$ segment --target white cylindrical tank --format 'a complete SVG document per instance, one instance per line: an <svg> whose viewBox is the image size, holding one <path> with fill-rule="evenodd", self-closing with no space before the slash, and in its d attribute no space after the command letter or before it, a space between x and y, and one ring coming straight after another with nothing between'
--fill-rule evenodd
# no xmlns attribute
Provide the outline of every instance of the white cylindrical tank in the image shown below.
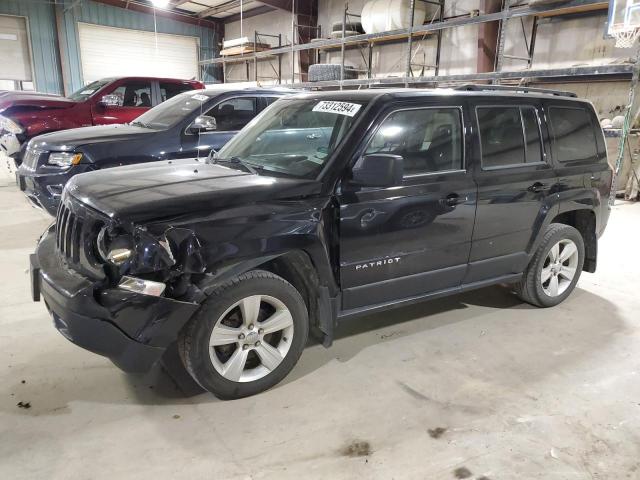
<svg viewBox="0 0 640 480"><path fill-rule="evenodd" d="M361 15L361 20L363 28L366 33L377 33L392 30L407 28L409 27L410 11L410 0L371 0L364 5ZM425 20L428 8L424 2L416 1L414 12L414 21L413 25L422 25Z"/></svg>

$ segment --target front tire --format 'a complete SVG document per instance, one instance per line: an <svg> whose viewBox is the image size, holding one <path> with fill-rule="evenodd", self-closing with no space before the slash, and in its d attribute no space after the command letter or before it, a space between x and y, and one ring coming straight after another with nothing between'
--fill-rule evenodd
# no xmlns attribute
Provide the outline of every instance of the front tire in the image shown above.
<svg viewBox="0 0 640 480"><path fill-rule="evenodd" d="M180 354L187 371L205 389L222 399L236 399L260 393L279 383L293 368L305 347L309 331L307 308L299 292L284 279L267 271L255 270L241 275L216 288L182 332L179 339Z"/></svg>
<svg viewBox="0 0 640 480"><path fill-rule="evenodd" d="M554 223L549 226L541 243L524 273L521 281L517 286L516 291L521 299L533 305L540 307L550 307L559 304L569 296L575 287L582 271L584 260L584 242L581 233L573 227L567 225Z"/></svg>

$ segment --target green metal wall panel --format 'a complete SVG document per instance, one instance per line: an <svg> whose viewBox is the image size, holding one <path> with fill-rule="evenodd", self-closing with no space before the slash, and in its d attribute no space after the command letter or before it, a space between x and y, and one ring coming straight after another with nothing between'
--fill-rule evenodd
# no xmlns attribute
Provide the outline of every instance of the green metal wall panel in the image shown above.
<svg viewBox="0 0 640 480"><path fill-rule="evenodd" d="M13 15L26 17L29 31L35 88L40 91L51 93L60 93L62 89L62 78L58 53L54 6L41 1L25 0L0 0L0 14Z"/></svg>

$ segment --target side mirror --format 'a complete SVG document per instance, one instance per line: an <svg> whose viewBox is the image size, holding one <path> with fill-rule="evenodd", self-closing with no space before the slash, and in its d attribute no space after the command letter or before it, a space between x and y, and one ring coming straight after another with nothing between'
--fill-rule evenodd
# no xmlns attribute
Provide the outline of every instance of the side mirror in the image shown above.
<svg viewBox="0 0 640 480"><path fill-rule="evenodd" d="M388 154L370 154L362 157L357 161L352 170L352 179L351 183L362 186L381 187L388 187L400 185L404 174L403 157L398 155Z"/></svg>
<svg viewBox="0 0 640 480"><path fill-rule="evenodd" d="M122 100L122 99L119 95L115 94L107 94L109 95L105 95L101 98L99 103L103 106L122 106L123 101Z"/></svg>
<svg viewBox="0 0 640 480"><path fill-rule="evenodd" d="M189 128L190 133L197 133L213 131L217 130L217 123L215 117L204 115L199 115L194 121Z"/></svg>

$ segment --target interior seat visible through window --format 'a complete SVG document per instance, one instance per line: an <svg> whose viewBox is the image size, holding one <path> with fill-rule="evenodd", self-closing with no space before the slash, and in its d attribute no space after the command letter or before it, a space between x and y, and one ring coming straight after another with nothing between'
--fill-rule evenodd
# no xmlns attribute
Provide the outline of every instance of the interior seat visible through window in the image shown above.
<svg viewBox="0 0 640 480"><path fill-rule="evenodd" d="M443 171L462 169L462 134L460 109L454 108L422 108L397 111L388 116L378 130L366 150L366 154L379 153L387 153L403 156L404 176Z"/></svg>

